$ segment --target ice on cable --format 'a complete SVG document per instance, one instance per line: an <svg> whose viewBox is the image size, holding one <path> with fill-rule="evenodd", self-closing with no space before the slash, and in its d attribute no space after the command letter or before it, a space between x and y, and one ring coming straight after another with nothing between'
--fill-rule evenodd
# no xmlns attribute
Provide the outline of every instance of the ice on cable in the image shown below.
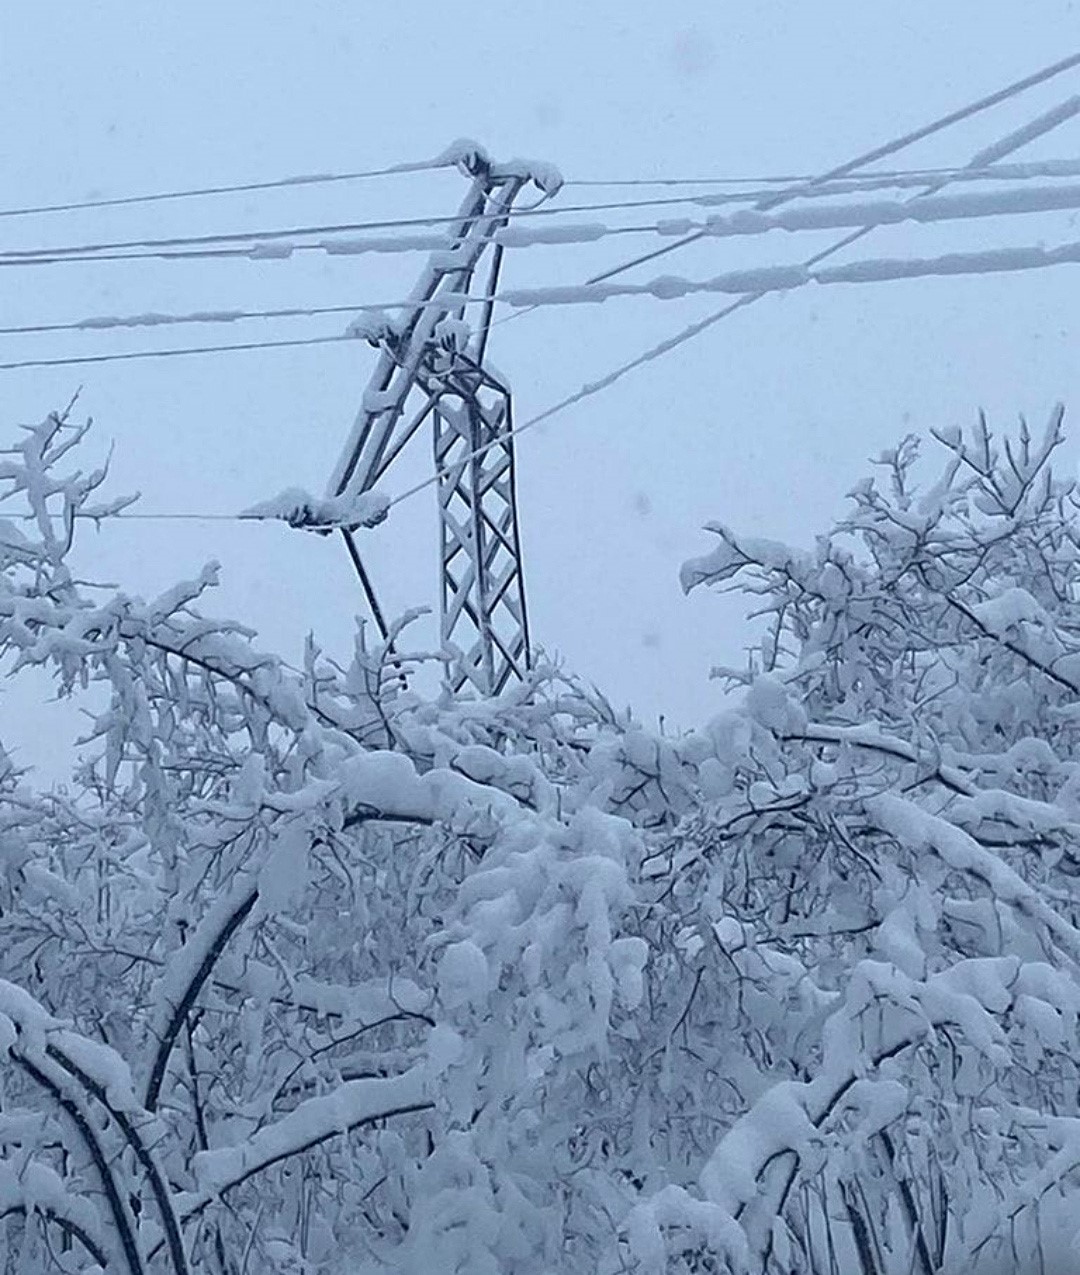
<svg viewBox="0 0 1080 1275"><path fill-rule="evenodd" d="M268 500L249 507L239 515L246 519L281 519L293 527L326 530L337 528L373 527L384 520L389 508L389 498L379 493L372 492L326 498L319 498L298 487L291 487Z"/></svg>

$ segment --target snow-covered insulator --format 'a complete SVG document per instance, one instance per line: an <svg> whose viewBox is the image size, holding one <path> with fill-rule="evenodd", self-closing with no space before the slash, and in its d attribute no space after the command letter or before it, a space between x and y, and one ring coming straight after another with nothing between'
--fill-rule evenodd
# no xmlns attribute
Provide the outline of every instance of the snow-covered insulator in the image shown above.
<svg viewBox="0 0 1080 1275"><path fill-rule="evenodd" d="M441 347L449 352L463 352L467 347L472 335L471 327L465 320L447 315L435 326L433 335L436 341Z"/></svg>
<svg viewBox="0 0 1080 1275"><path fill-rule="evenodd" d="M380 348L385 345L392 347L396 344L399 335L393 322L383 310L363 313L349 323L344 334L348 337L366 340L373 348Z"/></svg>

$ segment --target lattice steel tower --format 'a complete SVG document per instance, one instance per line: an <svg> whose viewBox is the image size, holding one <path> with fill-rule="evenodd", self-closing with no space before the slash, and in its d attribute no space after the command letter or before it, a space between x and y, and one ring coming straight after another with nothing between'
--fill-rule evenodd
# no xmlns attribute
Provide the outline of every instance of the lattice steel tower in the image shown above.
<svg viewBox="0 0 1080 1275"><path fill-rule="evenodd" d="M510 390L484 362L503 251L495 236L508 222L515 199L530 182L546 194L553 194L559 180L542 167L524 164L496 165L478 148L470 148L457 161L472 183L447 235L447 247L432 254L400 320L366 324L363 333L381 352L348 440L328 486L328 497L355 496L373 489L429 417L432 421L441 539L441 638L444 650L452 652L451 681L456 690L470 683L484 696L499 692L512 677L522 678L530 663L530 648L517 512ZM341 532L375 618L385 636L386 626L351 529ZM476 310L480 319L470 326L465 319Z"/></svg>

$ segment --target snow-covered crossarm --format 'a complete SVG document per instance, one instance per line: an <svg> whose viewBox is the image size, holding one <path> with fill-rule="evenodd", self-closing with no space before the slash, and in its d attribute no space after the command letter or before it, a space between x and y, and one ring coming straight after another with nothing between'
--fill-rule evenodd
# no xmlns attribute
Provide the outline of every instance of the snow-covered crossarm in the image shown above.
<svg viewBox="0 0 1080 1275"><path fill-rule="evenodd" d="M332 497L317 497L297 487L291 487L272 498L249 507L239 515L242 519L261 520L281 520L296 528L310 529L322 532L338 529L356 530L361 527L372 527L385 520L389 507L389 498L379 493L369 492Z"/></svg>

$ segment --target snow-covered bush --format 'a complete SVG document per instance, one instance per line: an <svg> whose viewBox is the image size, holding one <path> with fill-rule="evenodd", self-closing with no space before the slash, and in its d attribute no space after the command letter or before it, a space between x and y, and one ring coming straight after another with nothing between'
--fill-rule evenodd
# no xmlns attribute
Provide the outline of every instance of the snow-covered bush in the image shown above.
<svg viewBox="0 0 1080 1275"><path fill-rule="evenodd" d="M941 436L948 460L940 480L916 492L914 443L884 457L889 483L856 488L853 513L806 554L716 528L718 548L684 568L685 585L734 584L756 594L771 626L733 710L684 737L654 736L547 664L496 700L423 699L402 687L402 635L374 647L359 632L351 664L340 668L310 641L298 668L260 650L244 627L203 617L215 569L149 602L79 581L68 562L79 527L120 507L98 502L105 475L72 469L85 430L53 415L0 457L0 660L6 668L45 667L65 696L92 690L93 719L70 784L41 792L0 753L0 1258L6 1271L334 1275L456 1271L479 1275L958 1271L1048 1242L1048 1203L1080 1170L1076 1035L1080 998L1080 930L1072 898L1080 857L1076 732L1080 683L1080 605L1074 496L1049 474L1061 415L1039 445L1022 433L998 455L988 431Z"/></svg>

